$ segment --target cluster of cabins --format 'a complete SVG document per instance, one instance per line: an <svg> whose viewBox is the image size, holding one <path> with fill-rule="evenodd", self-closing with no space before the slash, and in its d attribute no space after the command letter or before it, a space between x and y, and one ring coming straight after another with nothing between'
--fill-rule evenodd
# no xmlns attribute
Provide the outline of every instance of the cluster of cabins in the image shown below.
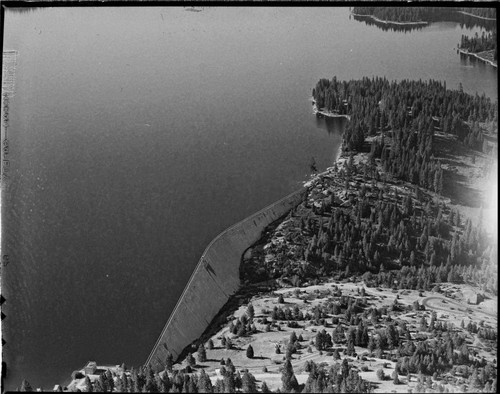
<svg viewBox="0 0 500 394"><path fill-rule="evenodd" d="M72 372L72 381L68 386L63 389L60 385L56 385L53 390L56 391L77 391L79 390L83 392L88 390L85 384L85 378L89 377L90 381L93 383L98 379L101 374L109 370L114 376L118 375L119 376L124 372L123 367L119 365L111 366L103 366L97 365L96 361L88 361L86 365L82 369Z"/></svg>

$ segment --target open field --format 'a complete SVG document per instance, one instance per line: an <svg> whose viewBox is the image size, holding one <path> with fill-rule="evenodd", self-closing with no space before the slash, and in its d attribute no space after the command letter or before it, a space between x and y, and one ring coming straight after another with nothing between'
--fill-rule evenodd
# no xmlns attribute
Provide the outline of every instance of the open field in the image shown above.
<svg viewBox="0 0 500 394"><path fill-rule="evenodd" d="M355 282L330 282L302 287L283 288L272 292L257 294L249 300L254 309L254 323L257 329L255 333L239 336L231 333L227 324L219 329L211 338L215 346L207 352L207 361L198 363L197 369L204 368L214 382L220 378L221 360L230 358L237 371L249 370L256 378L259 385L264 380L273 391L281 387L281 367L285 359L285 350L292 332L302 339L300 349L292 357L292 365L299 384L307 381L306 362L313 361L319 365L330 366L347 358L353 369L359 372L362 377L372 383L376 393L391 392L406 392L417 385L417 376L410 373L410 383L407 376L400 376L401 383L397 385L393 384L392 379L381 381L376 377L376 371L382 368L388 377L394 371L395 362L391 360L391 352L384 353L384 358L374 357L368 349L356 346L357 357L350 357L343 354L345 343L334 343L331 349L320 351L316 349L314 340L318 332L324 329L330 333L334 325L328 323L333 315L327 316L325 325L319 325L311 319L298 322L299 327L289 328L286 321L277 321L270 318L273 307L292 308L298 307L303 314L312 314L315 307L338 300L338 294L366 300L366 308L390 307L397 296L403 311L390 313L393 321L405 321L414 340L430 333L419 331L418 322L423 315L430 319L432 309L437 311L437 321L452 323L458 330L462 320L484 321L485 327L497 328L496 308L497 298L492 297L474 306L468 304L463 295L478 290L468 285L442 284L439 292L407 290L395 290L384 288L368 288L363 281ZM488 346L468 335L468 339L479 356L492 359L497 357L496 349L487 351ZM244 303L228 319L228 324L247 314L248 304ZM433 380L433 384L442 384L454 393L454 384L446 383L441 378ZM221 343L223 337L232 339L233 349L226 349ZM246 350L250 344L255 351L252 360L246 356ZM417 300L426 310L416 311L410 309ZM335 360L331 353L336 349L340 350L340 360ZM383 322L370 325L370 332L375 331ZM279 294L284 297L284 303L278 303ZM349 327L342 317L339 324ZM266 332L267 321L271 326L270 332ZM359 294L360 288L364 288L364 297ZM176 368L182 368L186 366L185 362ZM275 353L278 346L281 354ZM198 359L198 352L193 355Z"/></svg>

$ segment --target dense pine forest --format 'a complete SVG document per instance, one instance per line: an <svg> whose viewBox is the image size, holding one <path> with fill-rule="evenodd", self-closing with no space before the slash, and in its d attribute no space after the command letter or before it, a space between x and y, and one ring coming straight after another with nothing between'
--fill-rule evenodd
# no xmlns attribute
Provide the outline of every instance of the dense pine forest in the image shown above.
<svg viewBox="0 0 500 394"><path fill-rule="evenodd" d="M463 218L458 211L436 204L433 193L417 186L410 188L401 186L375 174L369 165L356 165L352 163L336 173L335 179L324 178L323 183L333 192L327 197L318 191L314 205L304 203L296 209L278 231L283 237L282 242L265 251L267 257L264 263L258 253L243 265L243 280L259 281L278 279L296 286L309 281L332 275L340 279L360 274L372 286L385 286L400 289L417 289L430 290L440 282L463 283L472 283L497 295L498 283L494 261L496 251L479 222L476 226L468 219ZM431 188L440 188L439 175Z"/></svg>
<svg viewBox="0 0 500 394"><path fill-rule="evenodd" d="M485 289L497 294L497 280L494 273L491 243L481 226L481 220L477 225L437 201L435 197L443 193L443 171L440 161L435 159L434 139L437 133L455 135L465 147L479 151L489 149L479 125L497 121L497 104L484 96L466 94L461 90L448 90L443 83L436 81L409 81L391 82L383 78L365 78L353 81L338 81L335 77L331 80L321 79L313 90L313 97L319 108L341 114L349 114L351 118L344 131L344 155L349 157L345 166L328 179L323 180L328 197L318 193L314 204L303 203L290 215L288 227L296 230L286 232L283 243L274 246L274 260L254 265L249 260L243 270L243 277L259 281L271 278L286 279L296 286L308 278L339 273L344 277L357 273L368 272L367 280L390 286L396 280L399 288L428 289L440 282L473 282ZM368 162L357 164L353 159L353 153L368 152Z"/></svg>
<svg viewBox="0 0 500 394"><path fill-rule="evenodd" d="M318 107L338 114L350 114L351 118L344 132L344 149L349 150L361 150L367 137L380 133L380 137L371 147L374 157L381 159L384 169L404 180L429 188L435 185L435 179L439 176L439 163L433 159L432 148L434 129L438 128L444 133L455 134L467 146L476 150L483 150L484 138L479 128L479 122L497 122L498 104L483 96L466 94L461 90L447 90L445 84L437 81L413 81L389 82L386 78L364 79L356 81L341 82L335 78L331 80L321 79L313 90L313 97Z"/></svg>
<svg viewBox="0 0 500 394"><path fill-rule="evenodd" d="M436 136L454 136L466 150L489 150L481 130L487 123L497 123L497 104L483 96L465 94L462 90L447 90L445 84L435 81L412 81L390 82L382 78L342 81L333 80L321 79L313 90L313 97L319 109L338 114L348 114L351 118L344 132L344 163L311 182L309 196L276 228L269 229L268 237L254 247L252 256L243 261L242 280L263 283L271 278L285 286L301 286L320 283L325 277L333 277L337 283L359 277L371 289L392 288L394 293L411 290L440 292L441 285L469 284L496 295L498 291L497 246L483 228L482 212L475 224L443 200L443 170L434 155L438 154L435 142ZM495 392L497 384L496 363L479 356L470 338L482 341L493 348L498 336L495 329L480 322L462 322L459 331L454 325L438 319L435 311L428 315L417 301L412 305L401 304L396 296L391 307L368 306L365 288L358 289L359 297L345 296L337 287L330 299L337 301L322 303L306 313L295 307L275 306L270 316L273 322L283 321L289 327L299 327L309 320L325 328L333 327L333 331L322 330L317 333L315 345L318 350L330 352L335 360L340 358L335 346L344 343L346 356L356 357L360 348L367 348L370 356L395 361L396 367L390 377L381 369L376 372L380 381L391 379L397 385L404 376L409 383L412 374L418 374L416 392L449 392L439 383L443 376L460 376L460 391ZM322 369L312 362L308 370L313 371L303 392L328 392ZM408 322L394 317L414 310L420 318L418 325L410 330Z"/></svg>

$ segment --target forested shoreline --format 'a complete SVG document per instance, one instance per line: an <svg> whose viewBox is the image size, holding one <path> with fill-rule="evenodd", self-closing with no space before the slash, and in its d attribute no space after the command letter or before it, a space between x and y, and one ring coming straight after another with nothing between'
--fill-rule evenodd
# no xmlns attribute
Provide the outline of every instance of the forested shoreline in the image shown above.
<svg viewBox="0 0 500 394"><path fill-rule="evenodd" d="M420 30L429 24L439 22L453 22L458 23L461 27L465 27L470 29L478 27L485 29L490 32L496 30L496 10L492 8L471 8L449 7L353 7L352 14L355 20L364 22L369 25L373 25L385 31L410 32L416 30Z"/></svg>
<svg viewBox="0 0 500 394"><path fill-rule="evenodd" d="M466 51L473 53L478 53L486 51L493 51L493 60L497 62L497 38L496 29L492 32L487 34L483 31L482 35L480 37L477 33L473 36L462 35L460 45L459 43L459 48Z"/></svg>
<svg viewBox="0 0 500 394"><path fill-rule="evenodd" d="M460 90L447 90L446 85L438 81L421 82L405 80L391 83L385 78L365 78L357 81L341 82L335 78L331 80L321 79L313 90L312 95L318 107L333 112L350 115L351 119L343 133L344 150L360 150L363 146L366 137L380 133L381 137L371 146L374 156L381 159L384 169L404 180L426 187L433 185L435 177L439 175L439 164L432 158L432 143L435 126L443 132L455 134L466 146L476 150L483 150L484 138L479 127L480 122L497 122L498 103L493 103L484 95L469 95ZM393 149L389 150L386 141L387 136L391 142Z"/></svg>
<svg viewBox="0 0 500 394"><path fill-rule="evenodd" d="M312 274L311 278L343 272L347 275L367 271L377 275L374 279L376 283L390 285L394 279L404 288L429 288L436 282L463 280L471 281L497 294L497 281L491 277L492 259L483 259L484 253L492 253L487 236L481 224L473 225L470 219L461 217L460 213L436 202L436 196L443 194L443 169L440 161L435 159L436 151L434 141L437 135L452 135L467 149L494 154L485 140L480 124L496 124L498 120L498 104L483 96L466 94L461 90L447 90L445 84L437 81L410 81L390 82L384 78L338 81L335 77L331 80L321 79L313 90L313 97L319 107L329 111L352 116L343 133L343 154L347 159L344 166L332 174L326 199L318 193L314 205L304 204L298 207L290 217L290 227L298 227L300 231L285 238L285 243L277 246L275 261L266 264L257 258L255 264L249 262L243 272L243 278L256 280L279 279L298 285ZM353 155L361 151L367 158L366 162L356 165ZM413 185L403 193L393 182Z"/></svg>
<svg viewBox="0 0 500 394"><path fill-rule="evenodd" d="M428 22L431 16L433 16L438 12L444 12L444 8L442 7L430 9L429 7L353 7L352 13L359 16L371 16L380 20L388 22L405 23Z"/></svg>
<svg viewBox="0 0 500 394"><path fill-rule="evenodd" d="M498 155L484 142L483 129L487 124L497 125L499 105L483 96L466 94L461 90L447 90L445 84L437 81L410 81L390 82L384 78L339 81L335 77L330 80L320 79L312 92L319 109L352 116L343 134L344 148L342 162L311 181L309 197L275 229L270 229L261 244L255 246L253 255L243 262L242 279L252 282L274 280L282 286L300 287L320 283L327 278L333 278L335 283L362 280L369 289L391 288L394 293L405 290L439 293L443 285L472 285L497 296L498 286L496 261L498 254L494 239L484 230L482 210L476 223L456 209L448 207L449 199L443 198L443 171L435 155L441 154L436 142L458 140L465 150L481 155L487 152L494 158ZM315 307L313 315L303 313L296 307L275 307L271 313L272 321L284 321L288 327L298 327L310 320L329 328L329 318L334 329L331 335L324 330L316 335L316 349L332 349L332 344L346 344L346 356L357 356L356 347L367 348L369 356L391 359L396 365L392 378L399 385L399 376L406 376L409 383L412 374L418 374L417 393L431 388L436 392L448 392L446 388L435 384L445 376L462 376L460 390L496 391L495 363L477 356L466 339L468 334L492 345L497 338L495 330L472 321L462 322L460 330L452 323L438 322L438 314L433 310L429 321L422 313L416 332L410 333L406 321L390 318L412 310L417 314L426 309L416 301L409 310L396 299L391 307L369 308L365 301L365 291L361 288L359 300L343 295L341 291L333 292L338 301ZM310 379L312 387L326 387L313 364ZM388 379L380 368L376 373L381 381Z"/></svg>
<svg viewBox="0 0 500 394"><path fill-rule="evenodd" d="M353 7L352 13L362 16L371 16L386 22L406 23L423 22L429 22L436 21L443 17L448 17L452 14L458 12L477 17L482 18L492 19L496 18L496 10L493 8L477 8L455 7L407 7Z"/></svg>

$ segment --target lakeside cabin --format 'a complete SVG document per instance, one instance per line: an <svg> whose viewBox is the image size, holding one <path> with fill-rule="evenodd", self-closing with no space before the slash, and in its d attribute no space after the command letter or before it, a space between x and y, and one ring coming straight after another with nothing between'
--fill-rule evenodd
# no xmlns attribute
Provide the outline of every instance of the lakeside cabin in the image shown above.
<svg viewBox="0 0 500 394"><path fill-rule="evenodd" d="M86 391L85 378L88 377L93 384L97 380L102 373L109 371L114 375L113 380L117 381L116 380L116 376L125 373L129 373L122 368L122 366L118 365L111 366L107 365L99 365L94 361L88 361L86 365L82 368L73 372L72 374L71 381L67 388L70 391Z"/></svg>
<svg viewBox="0 0 500 394"><path fill-rule="evenodd" d="M97 363L94 361L89 361L85 367L83 368L85 376L86 375L90 375L95 374L95 373L97 369Z"/></svg>

